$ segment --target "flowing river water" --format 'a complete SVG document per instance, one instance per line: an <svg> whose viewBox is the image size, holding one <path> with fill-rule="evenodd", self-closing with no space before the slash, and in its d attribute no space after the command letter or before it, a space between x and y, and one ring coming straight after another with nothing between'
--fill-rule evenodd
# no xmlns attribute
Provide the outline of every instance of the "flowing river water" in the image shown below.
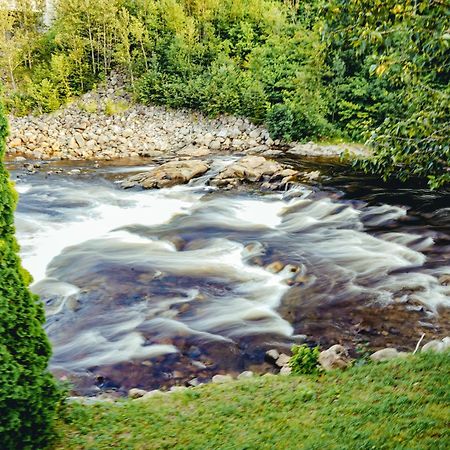
<svg viewBox="0 0 450 450"><path fill-rule="evenodd" d="M319 166L325 175L321 186L300 185L286 192L222 191L208 187L208 178L233 160L226 157L216 159L211 172L187 185L158 190L122 190L116 181L129 172L138 172L143 167L85 164L80 175L48 173L60 166L51 163L34 175L26 175L18 168L10 166L20 198L15 220L24 265L34 277L33 291L40 295L47 311L46 329L54 348L51 369L59 376L69 377L78 392L90 394L102 389L140 387L148 389L182 383L196 376L202 382L216 373L237 373L243 370L268 371L272 369L264 360L264 352L272 347L288 350L293 343L306 342L324 347L339 342L354 348L394 346L411 351L423 332L428 340L450 334L450 193L387 185L367 177L350 177L324 164ZM285 268L276 274L266 267L272 262L282 262Z"/></svg>

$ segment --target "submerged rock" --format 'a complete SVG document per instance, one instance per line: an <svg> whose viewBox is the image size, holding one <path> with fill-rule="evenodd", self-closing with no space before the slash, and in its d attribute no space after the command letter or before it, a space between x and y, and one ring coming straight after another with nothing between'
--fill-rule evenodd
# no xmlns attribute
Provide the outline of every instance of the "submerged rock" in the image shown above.
<svg viewBox="0 0 450 450"><path fill-rule="evenodd" d="M130 188L136 186L140 186L146 189L157 188L165 188L180 184L184 184L208 171L209 167L204 161L196 160L184 160L186 161L174 160L153 169L148 172L140 173L127 178L122 184L122 188Z"/></svg>
<svg viewBox="0 0 450 450"><path fill-rule="evenodd" d="M393 348L386 348L378 351L372 354L370 357L371 360L377 362L387 361L400 357L404 357L408 356L408 352L399 352L397 349Z"/></svg>
<svg viewBox="0 0 450 450"><path fill-rule="evenodd" d="M341 345L334 345L327 350L321 352L319 356L318 360L321 366L327 371L337 369L344 369L351 364L351 359L350 359L346 349Z"/></svg>

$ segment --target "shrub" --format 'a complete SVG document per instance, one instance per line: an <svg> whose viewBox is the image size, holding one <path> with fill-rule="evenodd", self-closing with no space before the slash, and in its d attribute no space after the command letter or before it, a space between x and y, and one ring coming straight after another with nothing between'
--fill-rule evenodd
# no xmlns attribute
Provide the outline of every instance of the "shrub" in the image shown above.
<svg viewBox="0 0 450 450"><path fill-rule="evenodd" d="M291 350L292 351L292 355L289 362L293 374L315 374L319 372L318 359L320 352L318 347L311 348L304 344L302 345L294 345Z"/></svg>
<svg viewBox="0 0 450 450"><path fill-rule="evenodd" d="M60 397L60 393L51 374L46 370L51 352L50 346L42 326L44 319L44 311L36 296L27 289L32 277L21 267L17 244L14 235L13 213L17 199L6 170L1 161L4 154L7 123L0 104L0 449L42 448L46 445L52 432L52 424Z"/></svg>

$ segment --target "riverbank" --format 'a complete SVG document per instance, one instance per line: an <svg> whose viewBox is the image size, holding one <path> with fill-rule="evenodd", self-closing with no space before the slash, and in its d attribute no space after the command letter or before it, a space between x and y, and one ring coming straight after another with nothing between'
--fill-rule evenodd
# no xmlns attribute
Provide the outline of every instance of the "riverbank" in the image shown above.
<svg viewBox="0 0 450 450"><path fill-rule="evenodd" d="M294 155L336 157L347 151L359 156L368 156L369 150L360 145L352 144L286 143L279 140L272 140L266 128L250 123L247 119L228 116L222 116L212 119L195 112L134 104L124 90L119 80L114 78L106 85L86 94L66 107L54 113L40 116L9 117L10 127L10 135L7 144L9 157L44 160L48 159L65 160L109 160L131 158L146 158L161 159L206 157L226 153L240 153L270 157L288 152Z"/></svg>
<svg viewBox="0 0 450 450"><path fill-rule="evenodd" d="M441 353L428 352L379 364L368 364L343 371L334 371L318 376L261 377L217 385L206 385L190 390L153 397L143 401L127 400L114 404L104 403L92 405L73 404L68 406L66 413L57 426L59 435L54 449L104 449L113 447L150 449L163 448L189 449L272 448L300 449L307 448L346 448L445 449L450 445L447 414L449 403L448 393L450 352Z"/></svg>

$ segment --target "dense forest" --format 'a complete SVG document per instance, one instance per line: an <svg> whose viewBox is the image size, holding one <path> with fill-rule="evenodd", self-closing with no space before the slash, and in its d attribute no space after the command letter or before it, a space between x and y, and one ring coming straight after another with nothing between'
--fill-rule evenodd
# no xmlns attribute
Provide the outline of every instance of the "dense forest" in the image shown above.
<svg viewBox="0 0 450 450"><path fill-rule="evenodd" d="M290 141L342 139L368 143L374 150L374 158L356 163L366 171L403 180L412 177L427 179L431 187L436 188L449 182L450 138L450 7L444 0L331 0L280 1L266 0L95 0L66 0L55 3L55 17L50 26L43 25L44 10L29 0L17 0L15 9L7 8L4 0L0 12L0 74L7 84L4 95L7 108L16 115L52 112L76 96L91 89L114 69L126 73L130 90L138 102L192 108L211 116L223 113L246 116L256 123L264 123L274 137Z"/></svg>

